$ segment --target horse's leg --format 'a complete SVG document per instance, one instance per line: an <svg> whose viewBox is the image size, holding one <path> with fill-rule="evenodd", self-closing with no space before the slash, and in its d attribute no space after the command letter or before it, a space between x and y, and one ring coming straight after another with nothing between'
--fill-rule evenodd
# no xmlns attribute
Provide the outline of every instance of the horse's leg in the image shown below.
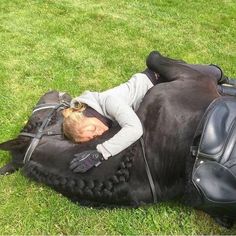
<svg viewBox="0 0 236 236"><path fill-rule="evenodd" d="M217 83L224 83L226 77L224 76L222 71L218 66L214 65L189 64L183 61L180 61L176 60L166 57L162 56L159 52L152 51L149 55L146 62L149 69L150 69L159 74L161 82L166 82L171 81L182 78L192 77L198 75L204 75L214 79Z"/></svg>

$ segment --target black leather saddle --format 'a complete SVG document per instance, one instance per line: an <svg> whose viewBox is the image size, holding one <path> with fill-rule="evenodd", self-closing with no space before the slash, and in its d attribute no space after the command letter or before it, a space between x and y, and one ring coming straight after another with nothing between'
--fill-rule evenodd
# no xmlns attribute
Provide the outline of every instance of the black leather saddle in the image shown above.
<svg viewBox="0 0 236 236"><path fill-rule="evenodd" d="M210 104L197 128L192 148L192 155L196 158L192 174L192 181L200 196L202 204L196 207L214 215L223 215L235 218L236 216L236 97L219 97Z"/></svg>

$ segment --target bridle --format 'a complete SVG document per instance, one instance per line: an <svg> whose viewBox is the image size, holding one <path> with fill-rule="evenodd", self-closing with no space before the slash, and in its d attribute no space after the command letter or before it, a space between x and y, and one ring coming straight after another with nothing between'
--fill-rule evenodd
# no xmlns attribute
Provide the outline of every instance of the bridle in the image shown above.
<svg viewBox="0 0 236 236"><path fill-rule="evenodd" d="M161 191L160 187L158 183L154 184L153 178L150 170L146 156L145 145L143 137L141 137L140 140L142 151L143 157L145 165L145 169L147 174L148 179L151 191L153 200L153 203L157 203L157 197L161 198Z"/></svg>
<svg viewBox="0 0 236 236"><path fill-rule="evenodd" d="M21 132L19 135L33 138L26 152L23 160L23 164L25 164L29 162L33 153L35 149L39 143L41 139L44 135L49 136L56 135L60 135L62 134L61 130L60 132L56 131L45 131L46 126L47 127L51 120L55 112L69 107L69 103L63 100L62 99L59 103L43 104L36 106L32 113L33 114L36 112L47 109L52 109L42 123L36 134L25 132Z"/></svg>

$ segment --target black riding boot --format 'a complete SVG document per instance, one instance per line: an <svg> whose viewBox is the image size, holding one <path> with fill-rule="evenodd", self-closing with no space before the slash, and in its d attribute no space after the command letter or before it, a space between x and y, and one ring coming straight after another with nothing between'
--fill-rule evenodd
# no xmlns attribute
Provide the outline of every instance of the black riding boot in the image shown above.
<svg viewBox="0 0 236 236"><path fill-rule="evenodd" d="M160 79L159 75L153 71L148 68L147 68L142 72L140 72L144 74L149 78L153 85L155 85L161 82Z"/></svg>
<svg viewBox="0 0 236 236"><path fill-rule="evenodd" d="M185 61L176 60L166 57L162 56L159 52L155 51L154 51L149 54L149 55L146 60L147 67L152 70L159 74L162 79L166 81L166 82L175 80L178 78L183 78L187 76L194 76L194 74L198 74L198 75L202 74L210 76L216 79L217 83L221 84L224 83L229 83L229 78L225 77L222 71L218 66L214 65L187 64ZM236 80L235 83L236 85Z"/></svg>

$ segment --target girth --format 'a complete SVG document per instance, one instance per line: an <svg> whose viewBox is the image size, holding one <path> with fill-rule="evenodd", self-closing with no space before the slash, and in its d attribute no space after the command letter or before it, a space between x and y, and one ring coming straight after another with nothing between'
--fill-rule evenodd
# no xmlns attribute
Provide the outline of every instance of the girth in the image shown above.
<svg viewBox="0 0 236 236"><path fill-rule="evenodd" d="M49 136L50 135L61 135L61 132L56 132L52 130L46 130L45 132L45 128L47 127L51 120L54 113L55 112L61 109L64 109L70 106L69 105L67 102L63 101L61 103L49 104L41 104L37 106L36 106L32 113L33 114L38 111L39 111L47 109L52 109L42 123L36 134L26 132L22 132L18 135L25 136L27 136L33 138L26 152L24 157L23 162L25 164L30 161L32 155L35 149L39 143L42 137L45 135Z"/></svg>
<svg viewBox="0 0 236 236"><path fill-rule="evenodd" d="M141 137L140 140L142 151L144 161L145 165L145 168L147 175L150 187L153 199L153 203L157 203L157 197L161 198L161 190L159 185L157 182L156 186L155 186L153 179L148 163L146 156L145 145L143 137Z"/></svg>

